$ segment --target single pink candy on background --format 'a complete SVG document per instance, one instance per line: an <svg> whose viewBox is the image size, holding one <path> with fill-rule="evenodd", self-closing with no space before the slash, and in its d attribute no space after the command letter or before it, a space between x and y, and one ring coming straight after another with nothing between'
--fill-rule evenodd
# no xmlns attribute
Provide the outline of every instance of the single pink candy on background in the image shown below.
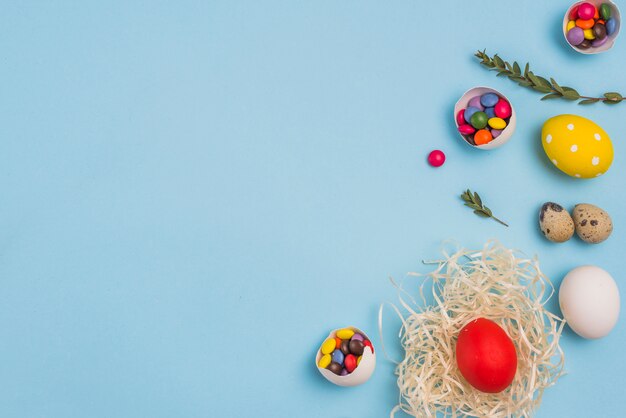
<svg viewBox="0 0 626 418"><path fill-rule="evenodd" d="M444 153L440 150L434 150L429 154L428 158L428 162L431 166L435 167L439 167L443 165L445 161L446 158Z"/></svg>

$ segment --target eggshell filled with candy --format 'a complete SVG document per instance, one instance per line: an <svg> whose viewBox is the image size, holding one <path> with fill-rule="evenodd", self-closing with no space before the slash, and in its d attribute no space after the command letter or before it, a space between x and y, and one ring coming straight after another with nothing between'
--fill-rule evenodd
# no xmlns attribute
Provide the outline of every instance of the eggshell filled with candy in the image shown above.
<svg viewBox="0 0 626 418"><path fill-rule="evenodd" d="M583 338L592 339L601 338L609 334L616 324L618 320L620 309L620 297L619 290L615 281L608 272L597 266L588 265L575 268L566 275L559 288L559 304L564 317L571 329Z"/></svg>
<svg viewBox="0 0 626 418"><path fill-rule="evenodd" d="M613 162L614 152L610 137L599 125L592 121L577 115L563 114L548 119L544 124L542 130L542 144L546 154L554 166L570 176L577 178L592 178L600 176L607 172Z"/></svg>
<svg viewBox="0 0 626 418"><path fill-rule="evenodd" d="M464 142L476 149L489 150L497 148L509 141L516 128L516 114L509 100L501 93L494 89L482 86L473 88L464 93L454 106L454 118L457 131Z"/></svg>
<svg viewBox="0 0 626 418"><path fill-rule="evenodd" d="M376 356L371 342L366 334L356 327L347 327L332 331L318 349L315 361L318 371L329 381L338 386L355 386L364 383L370 378L374 371L376 363ZM332 344L333 350L328 352Z"/></svg>
<svg viewBox="0 0 626 418"><path fill-rule="evenodd" d="M607 51L612 48L619 33L621 18L620 12L618 6L610 0L590 0L574 3L565 13L562 26L563 30L563 34L568 44L576 51L583 54L595 54Z"/></svg>
<svg viewBox="0 0 626 418"><path fill-rule="evenodd" d="M515 347L511 339L501 327L493 321L483 318L478 318L464 326L459 333L456 345L456 362L462 375L474 388L487 393L497 393L504 390L513 382L517 369L517 355Z"/></svg>

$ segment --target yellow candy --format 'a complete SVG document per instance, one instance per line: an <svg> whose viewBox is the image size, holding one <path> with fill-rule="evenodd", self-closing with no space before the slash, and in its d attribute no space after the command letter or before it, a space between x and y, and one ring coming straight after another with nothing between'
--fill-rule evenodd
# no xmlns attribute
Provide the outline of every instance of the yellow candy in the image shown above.
<svg viewBox="0 0 626 418"><path fill-rule="evenodd" d="M346 340L350 339L354 334L354 333L355 332L350 329L342 329L336 332L336 336L341 339Z"/></svg>
<svg viewBox="0 0 626 418"><path fill-rule="evenodd" d="M357 366L358 366L362 358L362 356L359 356L357 359Z"/></svg>
<svg viewBox="0 0 626 418"><path fill-rule="evenodd" d="M596 38L595 37L593 33L592 29L586 29L582 32L584 32L584 38L588 40L592 40Z"/></svg>
<svg viewBox="0 0 626 418"><path fill-rule="evenodd" d="M568 31L575 27L576 25L575 21L569 21L566 28L567 30Z"/></svg>
<svg viewBox="0 0 626 418"><path fill-rule="evenodd" d="M488 120L488 123L491 128L500 130L505 128L506 126L506 122L502 119L497 117L493 117Z"/></svg>
<svg viewBox="0 0 626 418"><path fill-rule="evenodd" d="M331 361L331 355L329 354L324 354L320 359L318 363L318 367L321 368L326 368L330 365Z"/></svg>
<svg viewBox="0 0 626 418"><path fill-rule="evenodd" d="M336 342L333 338L329 338L322 344L321 349L322 354L329 354L333 352L336 347Z"/></svg>
<svg viewBox="0 0 626 418"><path fill-rule="evenodd" d="M604 174L612 164L614 155L613 145L609 136L599 125L588 119L575 115L565 114L550 118L544 123L542 131L542 141L543 147L548 157L554 166L572 177L583 178L592 178Z"/></svg>

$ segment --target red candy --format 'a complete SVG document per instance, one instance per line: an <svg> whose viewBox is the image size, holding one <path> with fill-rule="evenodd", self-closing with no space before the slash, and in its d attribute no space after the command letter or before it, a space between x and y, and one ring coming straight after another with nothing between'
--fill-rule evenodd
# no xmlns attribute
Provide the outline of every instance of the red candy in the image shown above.
<svg viewBox="0 0 626 418"><path fill-rule="evenodd" d="M428 158L428 162L431 166L435 167L439 167L443 165L446 159L445 155L442 151L438 150L434 150L429 154Z"/></svg>
<svg viewBox="0 0 626 418"><path fill-rule="evenodd" d="M502 99L500 99L496 104L494 108L494 112L496 116L502 119L506 119L510 117L512 112L511 106L510 105L506 100Z"/></svg>
<svg viewBox="0 0 626 418"><path fill-rule="evenodd" d="M364 340L363 342L364 346L369 347L372 353L374 353L374 349L370 341L368 340Z"/></svg>
<svg viewBox="0 0 626 418"><path fill-rule="evenodd" d="M350 354L345 357L344 362L344 366L348 373L352 373L357 366L357 358L352 354Z"/></svg>
<svg viewBox="0 0 626 418"><path fill-rule="evenodd" d="M461 134L466 135L470 135L474 133L476 131L474 127L468 124L461 124L463 125L459 125L458 130Z"/></svg>
<svg viewBox="0 0 626 418"><path fill-rule="evenodd" d="M578 14L579 6L576 6L570 10L569 15L569 20L575 21L578 17Z"/></svg>
<svg viewBox="0 0 626 418"><path fill-rule="evenodd" d="M461 109L457 114L456 120L458 125L462 125L466 123L464 117L465 109Z"/></svg>
<svg viewBox="0 0 626 418"><path fill-rule="evenodd" d="M579 18L584 20L593 19L595 14L596 14L596 10L595 6L590 3L586 2L588 3L583 3L579 6L578 11L578 16Z"/></svg>

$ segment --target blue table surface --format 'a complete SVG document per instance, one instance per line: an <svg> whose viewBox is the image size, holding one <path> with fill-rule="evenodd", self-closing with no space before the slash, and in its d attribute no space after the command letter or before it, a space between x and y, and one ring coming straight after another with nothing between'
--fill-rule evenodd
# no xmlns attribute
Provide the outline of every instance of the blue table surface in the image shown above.
<svg viewBox="0 0 626 418"><path fill-rule="evenodd" d="M181 1L4 2L0 19L1 75L0 126L0 417L385 417L397 402L394 365L379 353L377 369L369 382L357 388L338 388L325 381L312 365L316 349L330 329L352 324L367 331L378 349L377 312L381 302L398 300L388 277L402 278L409 271L427 272L420 260L439 257L442 241L452 239L467 247L480 248L490 237L539 258L544 272L558 285L567 270L582 264L596 264L608 270L624 290L625 203L624 120L626 105L584 107L564 101L540 102L540 96L481 68L472 55L478 48L530 64L535 71L590 94L625 90L626 39L619 39L611 52L592 57L576 54L564 42L560 24L569 1L329 1ZM568 374L546 392L537 417L623 417L626 328L623 318L607 338L585 341L566 329L562 341ZM613 138L616 156L608 175L588 181L569 178L553 168L541 150L539 132L545 119L561 113L576 113L598 122ZM507 95L518 113L518 127L509 145L492 152L473 151L456 137L451 107L464 91L475 85L492 86ZM550 199L569 207L581 202L595 203L612 214L616 231L606 243L591 247L576 239L558 246L544 240L537 228L539 206ZM477 190L494 212L510 223L510 228L477 217L462 205L457 195L467 187ZM398 321L388 314L383 333L392 356L399 356ZM438 170L426 165L426 155L436 148L446 151L447 163Z"/></svg>

